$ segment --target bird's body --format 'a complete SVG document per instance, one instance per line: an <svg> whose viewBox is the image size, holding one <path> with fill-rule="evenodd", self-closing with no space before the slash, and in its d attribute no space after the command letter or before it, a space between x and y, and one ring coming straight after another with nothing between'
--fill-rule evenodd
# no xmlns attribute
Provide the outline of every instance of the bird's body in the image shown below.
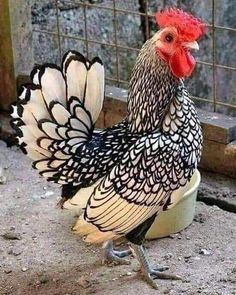
<svg viewBox="0 0 236 295"><path fill-rule="evenodd" d="M132 75L128 100L128 114L123 122L96 135L93 140L85 148L89 157L102 165L87 165L87 167L95 167L94 174L99 173L98 182L88 191L79 190L64 207L71 208L68 204L72 204L76 210L76 202L80 208L82 199L86 206L89 197L92 209L88 206L85 211L85 220L89 220L88 228L91 222L103 231L99 235L97 231L90 233L87 240L91 242L101 242L113 236L110 229L114 230L114 236L126 235L138 225L143 218L143 222L154 215L163 208L169 197L172 204L171 195L173 191L186 184L192 175L200 158L201 144L202 140L200 124L196 112L182 81L174 78L166 66L160 67L159 63L164 63L159 59L153 59L142 55L149 52L146 47L152 47L155 40L150 39L141 51ZM107 200L101 197L104 201L100 209L100 200L96 200L99 191L107 195ZM84 235L84 230L80 220L74 229ZM142 211L138 212L136 206L142 207ZM112 199L109 190L111 186L113 198ZM96 220L93 219L93 211L95 211ZM92 156L98 146L97 154ZM106 167L103 161L108 159ZM91 195L95 188L95 196ZM101 209L100 220L98 214ZM119 194L119 199L114 198ZM106 207L111 206L111 211ZM85 176L89 175L87 170ZM96 145L97 141L101 144Z"/></svg>
<svg viewBox="0 0 236 295"><path fill-rule="evenodd" d="M124 236L135 245L141 245L147 231L158 213L177 202L171 194L189 180L197 166L201 156L202 137L200 124L193 104L183 83L182 77L190 75L194 65L186 50L182 51L182 47L176 41L179 55L171 54L170 44L177 34L177 27L181 32L182 26L176 25L165 28L147 41L141 50L132 74L129 90L127 116L123 121L103 131L94 131L94 125L102 107L104 87L104 71L101 59L95 58L90 62L79 53L71 51L65 55L61 68L50 65L35 68L31 75L33 83L24 88L19 100L13 108L13 125L17 131L21 147L34 161L34 166L45 177L62 185L63 208L75 210L80 215L73 229L77 233L86 237L86 242L99 243ZM141 248L137 248L141 262L145 264ZM189 39L181 39L189 47L193 37ZM178 60L183 61L184 67L177 67ZM151 270L147 269L147 275L151 275ZM158 20L163 23L162 14ZM184 34L179 33L183 38Z"/></svg>

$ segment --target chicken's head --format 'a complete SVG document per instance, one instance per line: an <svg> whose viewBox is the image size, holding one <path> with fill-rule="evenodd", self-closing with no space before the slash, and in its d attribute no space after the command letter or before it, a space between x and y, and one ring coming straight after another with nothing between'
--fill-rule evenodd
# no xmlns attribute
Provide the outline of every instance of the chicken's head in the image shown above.
<svg viewBox="0 0 236 295"><path fill-rule="evenodd" d="M160 32L157 32L156 39L156 51L160 58L166 62L169 66L174 76L178 78L182 78L190 76L194 68L196 63L194 58L189 51L193 49L197 50L199 49L198 44L196 41L198 39L204 34L205 30L205 25L200 20L185 12L179 9L168 9L162 12L158 12L156 15L156 21L160 28Z"/></svg>

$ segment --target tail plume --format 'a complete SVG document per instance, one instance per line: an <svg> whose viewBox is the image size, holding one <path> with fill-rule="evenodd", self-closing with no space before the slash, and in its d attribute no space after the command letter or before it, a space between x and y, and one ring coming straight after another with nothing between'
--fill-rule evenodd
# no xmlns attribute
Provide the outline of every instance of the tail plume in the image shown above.
<svg viewBox="0 0 236 295"><path fill-rule="evenodd" d="M74 182L76 178L76 163L74 160L78 148L90 139L94 128L94 124L98 117L102 107L104 95L104 68L102 62L98 57L94 58L91 62L78 52L70 51L64 55L61 68L51 64L47 64L35 67L31 74L32 83L22 86L22 91L18 99L12 106L12 126L16 131L19 144L24 153L34 160L33 166L40 171L40 174L52 181L64 184Z"/></svg>

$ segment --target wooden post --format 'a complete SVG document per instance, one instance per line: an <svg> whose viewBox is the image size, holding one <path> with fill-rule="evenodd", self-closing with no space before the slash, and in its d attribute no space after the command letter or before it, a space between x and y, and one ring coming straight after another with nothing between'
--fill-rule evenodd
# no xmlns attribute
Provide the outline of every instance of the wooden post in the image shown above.
<svg viewBox="0 0 236 295"><path fill-rule="evenodd" d="M0 3L0 109L7 110L11 102L13 102L16 96L16 83L14 73L14 64L12 47L11 36L10 16L9 11L9 7L8 0L1 0Z"/></svg>

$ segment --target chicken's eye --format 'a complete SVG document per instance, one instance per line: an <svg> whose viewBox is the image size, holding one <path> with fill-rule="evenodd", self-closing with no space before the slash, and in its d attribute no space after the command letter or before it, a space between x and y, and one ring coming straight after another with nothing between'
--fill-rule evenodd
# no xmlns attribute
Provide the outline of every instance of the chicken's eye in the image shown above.
<svg viewBox="0 0 236 295"><path fill-rule="evenodd" d="M173 35L169 34L168 33L165 37L165 40L169 43L171 43L172 42L174 38Z"/></svg>

